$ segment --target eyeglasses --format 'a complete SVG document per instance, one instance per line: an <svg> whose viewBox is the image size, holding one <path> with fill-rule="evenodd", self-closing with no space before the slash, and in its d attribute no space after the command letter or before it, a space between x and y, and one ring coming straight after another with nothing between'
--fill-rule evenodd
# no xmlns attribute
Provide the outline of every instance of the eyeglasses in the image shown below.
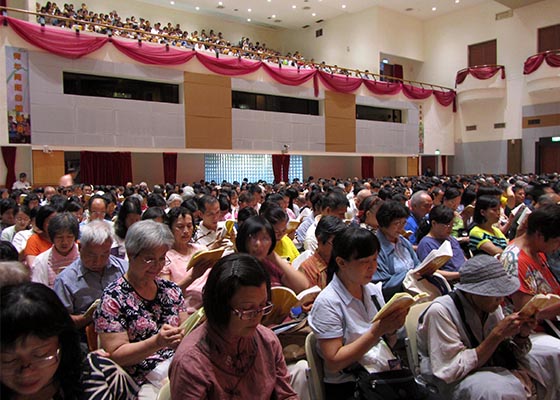
<svg viewBox="0 0 560 400"><path fill-rule="evenodd" d="M270 314L273 308L273 304L269 302L268 302L266 306L257 309L240 311L236 309L232 308L233 313L241 320L250 320L256 318L259 314L266 315Z"/></svg>
<svg viewBox="0 0 560 400"><path fill-rule="evenodd" d="M32 367L36 369L46 368L55 364L59 359L60 352L60 348L56 349L56 354L44 357L35 357L30 361L26 361L25 363L20 359L16 359L8 361L0 361L1 370L2 370L1 374L5 376L12 376L18 374L23 368L27 368Z"/></svg>
<svg viewBox="0 0 560 400"><path fill-rule="evenodd" d="M171 264L171 260L166 256L165 258L155 259L154 258L142 257L142 261L147 265L151 267L153 265L159 265L164 264L162 265L167 266Z"/></svg>
<svg viewBox="0 0 560 400"><path fill-rule="evenodd" d="M442 225L449 229L450 228L454 227L453 226L453 222L447 223L449 224L442 223L435 221L436 222L440 225Z"/></svg>

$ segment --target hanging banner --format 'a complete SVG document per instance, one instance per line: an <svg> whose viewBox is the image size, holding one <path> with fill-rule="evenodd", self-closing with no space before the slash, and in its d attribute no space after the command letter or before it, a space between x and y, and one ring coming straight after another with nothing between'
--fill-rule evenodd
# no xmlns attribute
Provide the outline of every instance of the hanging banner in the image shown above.
<svg viewBox="0 0 560 400"><path fill-rule="evenodd" d="M418 112L419 110L419 132L418 130L419 146L418 153L423 155L424 151L424 129L423 116L422 105L419 105Z"/></svg>
<svg viewBox="0 0 560 400"><path fill-rule="evenodd" d="M6 46L6 71L8 126L9 143L31 143L30 103L29 96L29 80L28 53L26 49L10 47Z"/></svg>

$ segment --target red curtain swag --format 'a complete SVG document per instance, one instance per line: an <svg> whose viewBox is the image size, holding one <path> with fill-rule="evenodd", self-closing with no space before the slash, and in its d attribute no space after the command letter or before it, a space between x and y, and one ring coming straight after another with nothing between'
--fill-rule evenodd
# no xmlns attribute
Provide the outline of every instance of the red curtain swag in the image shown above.
<svg viewBox="0 0 560 400"><path fill-rule="evenodd" d="M83 181L96 185L102 184L119 185L123 185L132 180L132 165L130 152L96 152L82 151L80 154L80 169Z"/></svg>
<svg viewBox="0 0 560 400"><path fill-rule="evenodd" d="M551 67L560 67L560 54L550 52L546 53L540 53L527 58L524 64L524 75L530 74L537 70L541 66L544 61Z"/></svg>
<svg viewBox="0 0 560 400"><path fill-rule="evenodd" d="M2 146L1 149L2 155L7 169L5 185L6 189L11 189L13 184L16 180L15 169L16 155L17 149L16 147Z"/></svg>
<svg viewBox="0 0 560 400"><path fill-rule="evenodd" d="M467 76L471 75L477 79L482 80L489 79L494 76L501 70L501 79L505 79L505 66L488 66L486 67L481 67L467 68L462 70L457 73L456 80L456 85L463 83Z"/></svg>
<svg viewBox="0 0 560 400"><path fill-rule="evenodd" d="M361 159L361 169L362 179L373 178L374 176L374 157L372 156L362 156Z"/></svg>
<svg viewBox="0 0 560 400"><path fill-rule="evenodd" d="M169 183L173 184L177 182L176 176L177 174L177 153L163 153L163 161L164 179L165 183Z"/></svg>
<svg viewBox="0 0 560 400"><path fill-rule="evenodd" d="M261 61L254 61L236 57L222 56L217 57L206 53L167 46L116 38L109 38L96 34L85 32L76 33L70 30L54 27L44 26L8 17L0 16L0 23L7 21L9 26L20 36L31 44L54 54L73 59L85 56L99 49L109 42L119 51L128 57L143 64L156 65L180 65L188 62L195 58L206 68L216 74L231 76L239 76L252 73L262 68L273 79L280 84L294 86L299 86L313 78L314 95L319 96L319 80L327 90L345 93L352 93L364 84L369 91L377 95L395 95L402 91L407 98L414 99L427 99L432 93L440 105L447 107L452 103L455 96L455 91L434 93L430 90L425 89L399 82L383 82L333 74L318 70L311 70L288 67L281 68Z"/></svg>

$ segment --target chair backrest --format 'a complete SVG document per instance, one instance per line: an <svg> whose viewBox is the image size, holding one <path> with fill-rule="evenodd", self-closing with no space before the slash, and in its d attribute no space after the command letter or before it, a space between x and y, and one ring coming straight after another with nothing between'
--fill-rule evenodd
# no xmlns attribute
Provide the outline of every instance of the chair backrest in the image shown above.
<svg viewBox="0 0 560 400"><path fill-rule="evenodd" d="M324 400L324 388L323 379L324 377L323 362L317 351L317 341L313 332L310 332L306 338L305 344L306 356L309 365L308 376L308 382L311 400Z"/></svg>
<svg viewBox="0 0 560 400"><path fill-rule="evenodd" d="M167 383L162 386L157 396L157 399L155 400L171 400L170 384L169 380Z"/></svg>
<svg viewBox="0 0 560 400"><path fill-rule="evenodd" d="M407 356L410 368L415 376L417 376L419 372L419 362L417 344L417 329L419 316L432 302L426 302L424 303L416 304L411 307L405 322L405 328L407 336Z"/></svg>

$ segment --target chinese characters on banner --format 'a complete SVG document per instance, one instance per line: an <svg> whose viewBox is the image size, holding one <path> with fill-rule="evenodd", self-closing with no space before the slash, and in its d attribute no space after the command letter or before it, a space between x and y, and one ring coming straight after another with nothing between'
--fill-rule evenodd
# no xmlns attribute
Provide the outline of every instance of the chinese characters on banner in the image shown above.
<svg viewBox="0 0 560 400"><path fill-rule="evenodd" d="M9 143L31 143L30 103L29 98L29 81L28 54L26 49L16 48L6 46L6 72L8 123Z"/></svg>
<svg viewBox="0 0 560 400"><path fill-rule="evenodd" d="M423 155L424 151L424 131L423 114L422 105L419 105L419 133L418 131L419 137L419 148L418 153Z"/></svg>

